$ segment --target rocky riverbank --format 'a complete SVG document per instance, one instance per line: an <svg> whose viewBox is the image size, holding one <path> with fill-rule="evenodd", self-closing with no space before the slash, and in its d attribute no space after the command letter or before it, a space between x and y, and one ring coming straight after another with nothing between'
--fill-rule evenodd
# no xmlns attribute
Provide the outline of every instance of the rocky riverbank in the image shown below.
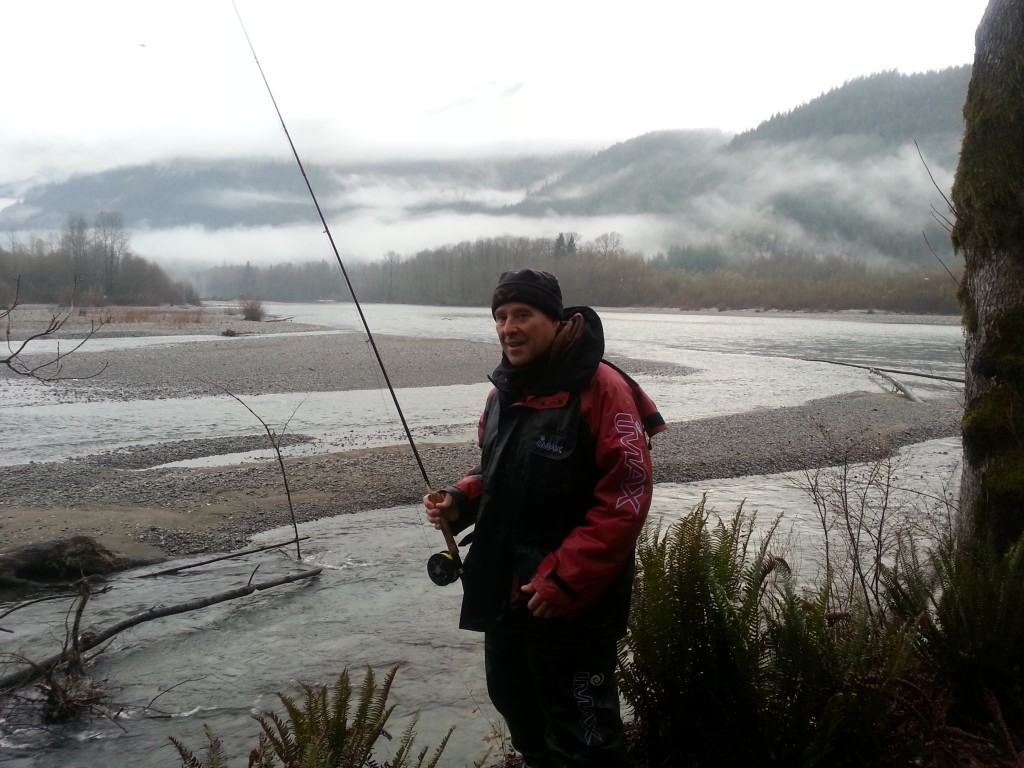
<svg viewBox="0 0 1024 768"><path fill-rule="evenodd" d="M118 553L144 558L242 547L251 534L291 522L281 471L276 462L211 468L166 468L159 465L188 458L239 452L268 446L265 434L250 437L165 443L62 462L0 467L2 548L75 535L91 535ZM672 424L670 430L656 438L653 452L656 482L684 482L786 471L841 462L877 459L901 446L957 433L959 414L954 400L913 403L897 395L860 393L814 401L802 406ZM293 509L299 522L360 510L415 504L425 489L410 448L401 446L288 460L285 464ZM440 485L458 478L474 465L478 456L474 444L421 444L418 449L431 477Z"/></svg>
<svg viewBox="0 0 1024 768"><path fill-rule="evenodd" d="M120 555L144 558L241 548L253 533L291 523L281 468L274 462L208 468L163 466L171 462L268 448L265 433L244 437L159 443L70 460L0 467L0 552L36 542L87 534ZM954 398L915 403L895 394L854 393L797 406L674 424L654 441L655 482L685 482L776 472L878 458L904 445L958 434L960 409ZM212 381L238 395L382 387L362 334L299 335L279 333L195 343L89 353L87 346L67 360L66 373L105 367L101 376L55 384L52 396L62 401L125 400L210 394ZM285 462L292 507L299 522L362 510L417 504L425 488L411 450L404 446L290 459ZM389 337L376 339L393 381L424 386L481 382L497 360L497 345L447 340L432 341ZM426 442L417 446L433 482L439 486L458 478L477 462L475 445ZM665 364L618 360L627 369L642 375L685 375L688 369ZM260 329L287 330L288 322L248 326ZM288 442L307 440L302 435L288 435Z"/></svg>

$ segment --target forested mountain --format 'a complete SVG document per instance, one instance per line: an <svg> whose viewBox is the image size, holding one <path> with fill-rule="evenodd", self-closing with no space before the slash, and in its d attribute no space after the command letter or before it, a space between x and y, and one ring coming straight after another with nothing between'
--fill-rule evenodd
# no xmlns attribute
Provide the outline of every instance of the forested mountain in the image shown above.
<svg viewBox="0 0 1024 768"><path fill-rule="evenodd" d="M276 160L261 159L217 161L182 159L173 162L126 167L74 177L62 183L42 185L23 194L19 203L0 211L0 226L6 229L40 230L61 228L68 215L103 210L119 211L135 227L168 228L195 224L213 229L243 226L274 226L312 220L315 216L299 171L291 156ZM363 165L327 166L308 163L304 166L314 188L321 192L332 214L342 215L366 205L366 196L378 192L406 195L402 203L411 210L446 208L498 207L521 198L523 190L561 172L581 158L577 153L567 155L504 159L381 162Z"/></svg>
<svg viewBox="0 0 1024 768"><path fill-rule="evenodd" d="M479 238L515 234L522 221L551 220L551 231L588 229L581 240L623 225L645 233L644 255L690 254L699 259L711 253L735 260L781 256L853 258L873 264L921 264L934 260L922 232L945 258L949 241L932 211L944 208L941 191L950 187L962 133L961 112L971 68L967 66L914 75L886 72L851 81L787 113L774 115L752 130L735 136L711 131L663 131L640 136L595 153L423 162L390 162L306 167L329 219L354 218L368 210L391 222L429 216L477 217ZM209 230L279 226L314 221L316 213L291 158L211 162L184 159L170 163L116 169L28 190L17 203L0 211L0 228L17 233L59 230L69 215L119 211L130 228L164 229L199 226ZM435 231L418 248L443 246ZM626 228L626 249L636 249Z"/></svg>
<svg viewBox="0 0 1024 768"><path fill-rule="evenodd" d="M783 114L776 114L752 130L737 135L730 144L734 148L748 147L756 141L789 142L812 139L820 140L852 134L872 136L890 144L923 139L930 136L959 135L962 131L961 112L971 73L969 65L922 75L907 75L891 71L853 80L824 94L810 103Z"/></svg>

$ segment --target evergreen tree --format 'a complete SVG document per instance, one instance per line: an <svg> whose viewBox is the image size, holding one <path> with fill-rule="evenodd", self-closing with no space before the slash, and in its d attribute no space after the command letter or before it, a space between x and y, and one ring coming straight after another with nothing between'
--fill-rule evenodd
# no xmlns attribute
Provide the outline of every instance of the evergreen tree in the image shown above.
<svg viewBox="0 0 1024 768"><path fill-rule="evenodd" d="M567 251L567 246L564 234L560 232L555 241L554 250L554 255L557 257L565 256Z"/></svg>

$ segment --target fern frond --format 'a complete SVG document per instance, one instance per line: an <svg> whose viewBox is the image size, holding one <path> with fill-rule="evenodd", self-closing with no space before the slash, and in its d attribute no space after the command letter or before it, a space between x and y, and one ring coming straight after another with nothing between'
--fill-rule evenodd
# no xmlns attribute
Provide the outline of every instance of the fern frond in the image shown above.
<svg viewBox="0 0 1024 768"><path fill-rule="evenodd" d="M181 758L182 762L182 768L205 768L203 764L198 757L197 757L176 738L172 736L168 738L173 743Z"/></svg>
<svg viewBox="0 0 1024 768"><path fill-rule="evenodd" d="M349 721L348 723L352 689L348 670L346 667L338 677L332 687L332 692L329 721L327 735L332 754L340 755L344 751L349 731Z"/></svg>
<svg viewBox="0 0 1024 768"><path fill-rule="evenodd" d="M418 715L410 718L408 723L402 734L401 738L392 758L388 763L388 768L406 768L409 759L413 749L416 734L415 730L418 719ZM420 755L420 762L422 762L422 755Z"/></svg>
<svg viewBox="0 0 1024 768"><path fill-rule="evenodd" d="M182 760L182 768L227 768L227 756L223 748L223 743L208 726L203 726L207 741L206 750L206 762L202 761L183 745L180 741L173 737L169 737L177 750Z"/></svg>

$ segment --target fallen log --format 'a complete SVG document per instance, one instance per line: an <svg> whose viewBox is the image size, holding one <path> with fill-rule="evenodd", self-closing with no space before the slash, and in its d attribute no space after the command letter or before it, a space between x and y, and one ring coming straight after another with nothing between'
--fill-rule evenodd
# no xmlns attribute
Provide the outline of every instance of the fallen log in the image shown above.
<svg viewBox="0 0 1024 768"><path fill-rule="evenodd" d="M890 376L879 369L870 368L869 372L887 380L897 390L903 394L906 398L912 402L921 402L919 398L910 391L907 387L891 376Z"/></svg>
<svg viewBox="0 0 1024 768"><path fill-rule="evenodd" d="M175 573L228 559L232 559L246 555L260 552L285 546L305 540L309 538L307 535L302 537L294 538L287 541L239 551L224 555L189 564L166 569L150 573L143 573L135 578L151 578Z"/></svg>
<svg viewBox="0 0 1024 768"><path fill-rule="evenodd" d="M804 361L811 362L817 362L865 369L871 371L877 371L896 374L964 384L964 379L920 372L906 371L893 369L881 368L874 366L864 365L817 358L798 358Z"/></svg>
<svg viewBox="0 0 1024 768"><path fill-rule="evenodd" d="M263 582L253 583L231 590L169 606L151 608L127 618L97 633L81 637L73 646L40 662L25 661L26 668L0 678L0 692L7 692L20 687L43 675L56 666L72 659L74 655L83 653L96 647L123 631L140 624L156 619L196 610L278 586L315 577L322 573L322 567Z"/></svg>

